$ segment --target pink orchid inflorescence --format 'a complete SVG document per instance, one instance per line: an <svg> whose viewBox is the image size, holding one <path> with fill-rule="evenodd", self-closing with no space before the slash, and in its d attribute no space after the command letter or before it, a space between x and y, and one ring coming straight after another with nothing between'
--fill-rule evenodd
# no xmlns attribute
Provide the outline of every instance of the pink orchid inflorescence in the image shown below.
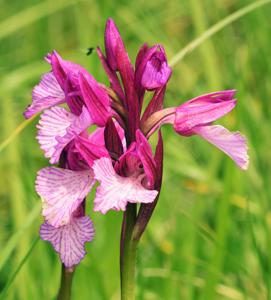
<svg viewBox="0 0 271 300"><path fill-rule="evenodd" d="M172 71L168 64L164 48L160 45L149 46L145 43L139 51L133 68L118 30L112 19L108 19L105 31L105 55L97 48L98 55L110 82L110 88L96 81L91 74L78 64L64 60L55 50L44 58L51 66L51 71L43 75L41 81L33 90L32 104L25 110L24 117L29 118L43 110L37 127L38 131L37 139L46 157L50 159L50 163L59 165L44 168L39 171L36 180L36 190L42 199L42 214L45 220L40 229L41 238L50 242L59 254L62 262L68 268L75 266L82 260L85 254L85 243L92 240L94 235L93 223L85 213L86 198L96 181L99 183L94 200L94 210L104 214L111 210L125 210L128 203L141 203L137 213L138 235L142 234L150 218L157 201L161 187L163 163L163 142L160 126L164 124L171 124L176 132L183 136L199 135L230 156L241 169L248 168L248 160L246 140L239 132L232 133L220 125L211 125L214 121L231 111L236 106L235 90L221 91L197 97L184 103L177 107L164 108L164 97L167 83L171 75ZM158 131L158 139L154 155L148 138ZM152 93L152 98L142 111L144 98L148 90ZM95 129L90 135L88 130L92 125Z"/></svg>

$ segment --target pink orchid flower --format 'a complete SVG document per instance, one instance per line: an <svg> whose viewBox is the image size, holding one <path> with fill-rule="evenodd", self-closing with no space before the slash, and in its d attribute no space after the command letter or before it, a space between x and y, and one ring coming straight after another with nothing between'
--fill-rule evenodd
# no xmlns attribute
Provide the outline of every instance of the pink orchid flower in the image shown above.
<svg viewBox="0 0 271 300"><path fill-rule="evenodd" d="M98 47L97 52L109 80L110 88L98 82L89 72L79 65L61 58L55 50L45 58L51 66L51 71L43 75L39 84L33 89L32 104L25 110L24 117L29 118L38 112L42 112L38 125L38 133L37 138L41 148L51 164L59 164L39 170L36 181L36 191L42 199L42 214L45 220L40 230L41 238L50 242L58 253L63 264L68 268L75 267L85 256L85 243L92 240L94 235L93 223L85 213L86 199L95 182L99 182L94 201L94 210L105 214L110 210L125 211L129 203L140 204L137 216L137 239L141 236L152 214L158 199L162 181L163 159L163 141L160 127L164 124L171 124L176 132L183 136L199 135L227 154L242 169L248 169L248 160L246 140L239 132L232 133L220 125L212 125L213 122L231 111L237 105L233 90L217 92L201 96L188 101L177 107L164 108L164 99L167 83L170 78L172 71L168 64L164 48L160 44L149 47L146 43L139 50L134 68L130 60L119 32L113 20L108 19L105 31L105 56ZM154 155L148 139L158 130L158 140ZM152 97L145 110L142 111L145 93L152 92ZM88 129L93 125L98 126L92 134L88 134Z"/></svg>

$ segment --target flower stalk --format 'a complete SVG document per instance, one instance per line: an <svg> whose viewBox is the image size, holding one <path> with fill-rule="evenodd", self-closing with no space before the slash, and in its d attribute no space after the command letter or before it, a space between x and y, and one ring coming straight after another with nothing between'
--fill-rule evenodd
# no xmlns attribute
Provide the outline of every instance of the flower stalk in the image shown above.
<svg viewBox="0 0 271 300"><path fill-rule="evenodd" d="M57 300L70 300L71 298L71 296L72 282L75 268L66 268L63 263L62 265L61 278L60 288L58 294Z"/></svg>
<svg viewBox="0 0 271 300"><path fill-rule="evenodd" d="M127 208L123 215L122 233L121 242L120 266L121 276L121 300L135 300L135 275L136 253L138 241L133 238L133 233L136 222L136 204L128 204Z"/></svg>

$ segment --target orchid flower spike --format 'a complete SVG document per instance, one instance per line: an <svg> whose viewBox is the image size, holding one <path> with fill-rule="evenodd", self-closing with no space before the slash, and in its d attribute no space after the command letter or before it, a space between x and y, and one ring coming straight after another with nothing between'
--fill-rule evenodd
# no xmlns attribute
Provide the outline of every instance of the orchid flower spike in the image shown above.
<svg viewBox="0 0 271 300"><path fill-rule="evenodd" d="M94 202L94 210L105 214L110 210L125 211L129 202L141 205L137 217L138 238L141 236L151 216L157 202L162 182L163 158L163 141L160 127L164 124L171 124L176 132L182 136L198 135L224 152L242 169L247 169L248 165L247 145L245 137L238 132L232 133L222 126L211 124L232 110L236 106L235 90L227 90L199 96L176 107L164 108L164 100L167 84L172 74L163 46L158 44L150 47L145 43L139 50L134 68L131 62L120 34L113 20L108 19L105 31L105 56L99 47L97 52L102 65L109 79L110 86L97 82L93 76L81 66L72 62L65 60L55 51L45 57L51 68L49 72L43 75L40 82L33 88L32 103L24 112L25 119L42 112L38 125L37 139L45 156L53 166L43 168L38 173L36 181L36 190L42 200L42 214L45 220L40 229L41 238L50 242L67 268L75 267L85 256L85 243L91 241L94 235L93 223L85 213L86 199L94 184L98 181ZM154 154L148 139L158 130L158 139ZM143 106L146 92L152 94L151 100ZM97 128L89 135L89 127Z"/></svg>

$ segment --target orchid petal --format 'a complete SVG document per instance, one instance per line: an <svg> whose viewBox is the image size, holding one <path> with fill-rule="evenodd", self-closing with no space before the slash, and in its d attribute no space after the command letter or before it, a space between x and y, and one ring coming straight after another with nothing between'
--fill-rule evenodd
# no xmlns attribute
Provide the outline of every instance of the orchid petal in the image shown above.
<svg viewBox="0 0 271 300"><path fill-rule="evenodd" d="M86 253L85 248L85 243L90 242L93 238L95 233L92 221L90 219L87 215L79 218L73 218L69 224L62 226L58 228L52 226L46 222L41 225L40 230L40 235L43 240L49 241L52 245L56 252L58 252L61 260L65 267L69 268L78 264L84 257Z"/></svg>
<svg viewBox="0 0 271 300"><path fill-rule="evenodd" d="M28 119L37 113L43 110L64 102L65 100L65 95L63 91L57 81L53 73L50 72L43 75L41 80L39 84L34 87L32 94L32 104L28 107L24 113L24 117Z"/></svg>
<svg viewBox="0 0 271 300"><path fill-rule="evenodd" d="M53 51L50 57L51 64L53 73L62 89L65 93L67 103L72 113L76 115L80 115L81 113L84 102L80 93L79 74L81 74L85 77L87 81L93 81L94 77L86 70L81 66L73 62L62 59L60 55L55 51Z"/></svg>
<svg viewBox="0 0 271 300"><path fill-rule="evenodd" d="M249 158L247 152L248 148L247 147L247 143L245 137L238 132L231 132L222 126L218 125L214 125L212 126L200 126L193 129L194 133L199 135L210 143L214 145L234 160L235 162L241 169L246 170L248 167L249 162Z"/></svg>
<svg viewBox="0 0 271 300"><path fill-rule="evenodd" d="M91 143L95 143L97 145L103 146L105 145L104 138L104 127L100 128L96 128L94 132L91 133L88 137L88 138Z"/></svg>
<svg viewBox="0 0 271 300"><path fill-rule="evenodd" d="M159 46L158 45L152 46L154 47L149 48L147 44L144 44L139 51L136 58L136 62L135 67L136 65L135 72L135 85L138 95L139 99L140 97L140 102L143 101L144 94L145 90L143 87L141 82L143 73L146 67L146 65L153 55L157 50Z"/></svg>
<svg viewBox="0 0 271 300"><path fill-rule="evenodd" d="M138 73L140 66L144 65L142 63L146 57L146 53L148 53L148 52L151 48L150 49L147 43L144 43L139 50L136 58L135 65L136 73ZM155 46L154 53L156 50L157 46ZM136 77L138 76L136 75L135 75ZM150 56L151 57L152 53ZM140 71L139 73L141 73ZM139 77L141 77L140 75Z"/></svg>
<svg viewBox="0 0 271 300"><path fill-rule="evenodd" d="M45 153L45 156L50 158L50 163L58 163L61 153L66 145L79 134L92 124L92 121L90 117L89 113L84 106L80 116L74 115L61 107L54 107L50 109L45 111L41 116L41 118L37 127L39 129L37 138L40 144L41 148Z"/></svg>
<svg viewBox="0 0 271 300"><path fill-rule="evenodd" d="M75 171L89 170L89 166L88 164L76 148L75 143L76 138L68 144L65 148L65 152L66 156L65 157L65 161L62 161L61 166L64 168L69 169Z"/></svg>
<svg viewBox="0 0 271 300"><path fill-rule="evenodd" d="M109 19L107 22L105 34L105 45L107 57L108 62L112 70L118 70L122 81L125 94L125 103L123 103L125 107L128 111L128 119L129 121L128 134L130 141L135 140L135 133L139 126L139 119L140 115L139 110L139 103L137 98L137 94L135 89L134 76L134 70L127 53L125 47L118 30L113 20Z"/></svg>
<svg viewBox="0 0 271 300"><path fill-rule="evenodd" d="M88 139L78 136L75 140L75 146L78 151L87 163L88 163L89 167L92 167L94 161L102 157L109 157L108 151L107 150L104 145L98 145L92 142Z"/></svg>
<svg viewBox="0 0 271 300"><path fill-rule="evenodd" d="M62 89L64 90L65 88L66 81L68 75L70 80L75 87L79 87L79 74L83 74L86 79L89 80L94 80L93 76L85 69L81 66L80 65L67 60L62 59L60 55L55 51L51 54L51 60L52 70L54 74Z"/></svg>
<svg viewBox="0 0 271 300"><path fill-rule="evenodd" d="M164 97L166 89L166 85L164 85L164 86L158 89L156 89L154 94L151 100L145 110L141 119L141 123L144 123L148 118L149 117L156 112L163 109Z"/></svg>
<svg viewBox="0 0 271 300"><path fill-rule="evenodd" d="M115 91L119 98L122 100L124 99L124 94L120 83L117 75L115 71L110 68L108 61L104 56L100 48L99 47L96 49L99 58L107 75L109 79L111 88Z"/></svg>
<svg viewBox="0 0 271 300"><path fill-rule="evenodd" d="M136 178L122 177L117 174L113 168L111 160L107 158L102 158L95 161L93 167L94 174L96 179L101 183L97 189L95 198L94 203L94 210L99 211L104 214L110 209L117 210L125 210L128 202L133 203L149 203L153 202L158 192L155 190L148 190L143 187L140 181L140 178Z"/></svg>
<svg viewBox="0 0 271 300"><path fill-rule="evenodd" d="M74 78L72 81L71 77L72 77L70 73L68 73L66 77L65 87L64 89L66 102L71 112L72 113L78 116L82 113L82 108L84 105L84 100L81 94L80 88L79 88L78 84L73 83L75 82Z"/></svg>
<svg viewBox="0 0 271 300"><path fill-rule="evenodd" d="M94 123L101 127L106 125L107 120L110 116L110 99L108 95L104 89L100 86L98 84L95 80L87 80L82 74L79 77L80 88L86 105L92 117Z"/></svg>
<svg viewBox="0 0 271 300"><path fill-rule="evenodd" d="M128 134L130 141L135 141L135 133L139 126L140 113L139 110L139 103L134 83L134 70L128 55L123 47L118 43L116 53L116 57L118 65L119 72L122 80L126 98L126 105L128 112Z"/></svg>
<svg viewBox="0 0 271 300"><path fill-rule="evenodd" d="M126 177L137 177L144 173L143 172L143 166L138 154L136 150L136 142L132 142L127 150L119 157L114 166L115 171L121 176Z"/></svg>
<svg viewBox="0 0 271 300"><path fill-rule="evenodd" d="M192 134L192 130L195 126L206 125L214 121L228 113L235 107L236 101L233 97L235 91L231 90L226 91L222 91L204 95L195 98L186 102L179 106L176 110L174 125L174 130L181 134L188 136Z"/></svg>
<svg viewBox="0 0 271 300"><path fill-rule="evenodd" d="M161 132L159 129L158 136L158 142L156 147L155 156L154 158L156 163L157 168L157 179L155 183L155 187L158 191L159 192L155 199L152 203L146 204L142 204L140 207L137 218L136 225L137 228L135 237L138 241L139 240L145 229L150 219L158 201L162 182L163 166L163 141Z"/></svg>
<svg viewBox="0 0 271 300"><path fill-rule="evenodd" d="M109 119L106 125L104 132L105 144L112 158L116 159L120 157L123 153L123 145L118 131L121 131L116 128L115 123L117 124L119 123L115 122L111 119Z"/></svg>
<svg viewBox="0 0 271 300"><path fill-rule="evenodd" d="M118 65L116 57L116 49L119 44L121 46L120 47L124 49L124 44L121 37L117 27L112 19L108 19L106 24L105 33L105 47L107 60L111 69L114 71L118 70Z"/></svg>
<svg viewBox="0 0 271 300"><path fill-rule="evenodd" d="M154 186L157 175L156 166L152 152L151 146L150 145L146 138L140 130L137 130L136 135L137 152L141 161L143 165L144 170L147 176L149 182L148 183L151 188L155 187Z"/></svg>
<svg viewBox="0 0 271 300"><path fill-rule="evenodd" d="M73 214L89 192L95 182L92 172L90 170L80 171L73 171L66 169L52 167L49 167L39 170L36 181L36 191L42 199L43 206L42 213L48 223L53 226L57 227L68 224Z"/></svg>
<svg viewBox="0 0 271 300"><path fill-rule="evenodd" d="M154 52L152 55L145 64L145 68L143 73L142 75L141 82L142 86L148 90L153 90L157 88L159 88L165 85L168 81L171 75L172 71L170 67L168 65L164 50L161 46L159 46L161 50L160 52Z"/></svg>
<svg viewBox="0 0 271 300"><path fill-rule="evenodd" d="M154 159L157 167L157 180L156 184L157 186L156 188L160 191L161 186L162 182L163 170L163 160L164 154L163 139L162 134L160 129L158 132L158 141L156 147Z"/></svg>

